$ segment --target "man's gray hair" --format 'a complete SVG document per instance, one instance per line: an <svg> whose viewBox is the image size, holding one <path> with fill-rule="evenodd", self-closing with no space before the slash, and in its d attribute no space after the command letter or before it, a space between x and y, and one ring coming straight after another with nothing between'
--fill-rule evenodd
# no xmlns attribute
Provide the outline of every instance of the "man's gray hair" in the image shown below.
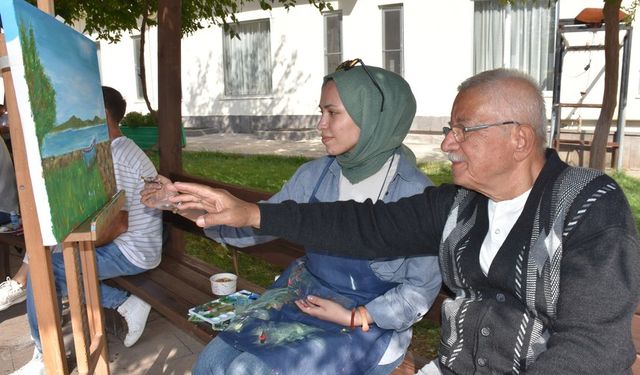
<svg viewBox="0 0 640 375"><path fill-rule="evenodd" d="M514 118L505 118L500 121L517 121L523 124L530 124L533 128L543 150L546 145L546 130L547 126L545 103L539 84L528 75L517 70L500 68L479 73L467 79L459 85L458 90L460 92L479 87L485 88L486 94L490 96L492 100L501 105L500 111ZM502 108L506 104L508 108Z"/></svg>

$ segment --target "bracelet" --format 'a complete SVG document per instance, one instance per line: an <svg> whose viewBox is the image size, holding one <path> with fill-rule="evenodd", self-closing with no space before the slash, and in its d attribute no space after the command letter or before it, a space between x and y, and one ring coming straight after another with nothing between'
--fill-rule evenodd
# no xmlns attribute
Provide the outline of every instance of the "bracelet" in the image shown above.
<svg viewBox="0 0 640 375"><path fill-rule="evenodd" d="M352 331L355 327L355 316L356 308L354 307L351 311L350 329L352 329Z"/></svg>
<svg viewBox="0 0 640 375"><path fill-rule="evenodd" d="M358 306L358 310L360 314L362 322L362 331L367 332L369 329L369 325L367 320L367 316L366 307L362 306Z"/></svg>

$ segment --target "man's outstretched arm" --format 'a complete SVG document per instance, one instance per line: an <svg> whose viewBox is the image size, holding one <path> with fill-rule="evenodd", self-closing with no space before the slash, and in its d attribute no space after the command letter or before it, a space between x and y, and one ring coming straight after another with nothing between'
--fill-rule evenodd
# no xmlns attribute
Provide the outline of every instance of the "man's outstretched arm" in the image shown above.
<svg viewBox="0 0 640 375"><path fill-rule="evenodd" d="M255 204L242 201L225 191L191 183L174 183L181 194L171 200L179 204L180 209L201 209L208 212L195 220L198 225L204 227L213 225L248 226L259 228L261 233L278 236L303 245L327 250L333 254L366 258L376 258L421 255L428 254L436 256L444 223L455 194L455 187L449 185L437 188L430 187L420 194L391 203L380 203L374 204L370 201L359 203L353 201L309 204L299 204L289 200L279 204Z"/></svg>

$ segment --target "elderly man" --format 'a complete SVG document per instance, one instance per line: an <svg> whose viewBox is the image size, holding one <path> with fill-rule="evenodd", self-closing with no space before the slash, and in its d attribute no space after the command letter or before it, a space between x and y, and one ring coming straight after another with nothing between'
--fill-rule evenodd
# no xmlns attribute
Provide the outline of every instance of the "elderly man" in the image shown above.
<svg viewBox="0 0 640 375"><path fill-rule="evenodd" d="M455 184L428 188L421 194L388 204L343 202L302 205L291 202L255 205L238 200L227 193L189 184L174 184L183 194L173 199L183 208L207 209L208 213L196 219L200 226L223 224L238 226L251 225L264 232L343 255L371 258L425 254L439 254L443 280L456 296L443 304L442 341L439 349L438 366L443 374L520 374L628 374L636 356L629 327L638 301L640 278L640 245L635 223L621 188L610 177L597 171L570 167L559 159L555 151L545 148L545 122L543 97L535 82L515 71L500 69L478 74L462 83L452 109L450 127L444 128L443 150L449 154Z"/></svg>

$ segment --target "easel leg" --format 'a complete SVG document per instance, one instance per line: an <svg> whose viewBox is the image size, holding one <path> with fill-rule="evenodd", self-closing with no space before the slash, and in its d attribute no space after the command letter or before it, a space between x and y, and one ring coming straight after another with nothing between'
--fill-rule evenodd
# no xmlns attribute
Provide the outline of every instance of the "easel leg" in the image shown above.
<svg viewBox="0 0 640 375"><path fill-rule="evenodd" d="M94 373L99 374L109 374L108 361L108 353L106 339L104 332L104 320L100 300L100 295L95 257L95 249L92 241L82 241L78 242L64 242L64 251L65 269L69 294L69 301L72 319L72 324L76 353L78 372L81 375ZM80 292L84 289L84 302ZM82 274L82 283L80 283L80 274Z"/></svg>
<svg viewBox="0 0 640 375"><path fill-rule="evenodd" d="M71 242L63 242L63 251L69 303L77 364L79 374L87 374L89 367L88 359L89 355L87 344L87 339L84 328L87 325L84 319L82 299L79 280L80 266L78 263L78 256L77 243Z"/></svg>
<svg viewBox="0 0 640 375"><path fill-rule="evenodd" d="M35 306L44 358L44 362L49 374L68 374L64 344L62 338L60 315L57 300L57 294L55 288L55 283L52 272L51 257L49 249L42 246L35 248L27 246L27 252L29 257L30 271L30 281L32 286L33 296L36 302Z"/></svg>
<svg viewBox="0 0 640 375"><path fill-rule="evenodd" d="M96 374L109 374L108 361L108 354L104 323L104 316L101 304L97 265L96 260L94 243L91 241L80 242L80 257L82 266L85 271L83 274L83 278L85 289L85 299L87 307L87 313L89 324L89 331L92 337L91 350L91 362Z"/></svg>

